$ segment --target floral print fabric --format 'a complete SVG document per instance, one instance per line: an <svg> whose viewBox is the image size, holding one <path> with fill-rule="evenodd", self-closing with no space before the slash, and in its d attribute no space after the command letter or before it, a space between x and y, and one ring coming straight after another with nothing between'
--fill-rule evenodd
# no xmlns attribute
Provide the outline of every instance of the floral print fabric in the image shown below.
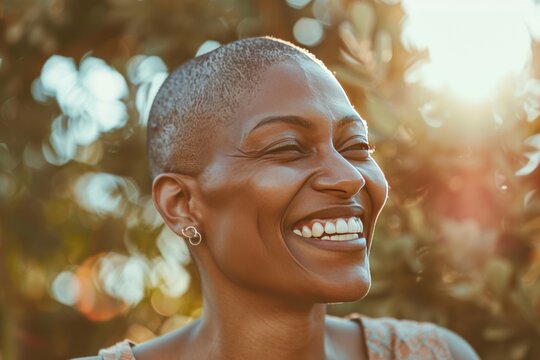
<svg viewBox="0 0 540 360"><path fill-rule="evenodd" d="M356 314L352 314L347 317L360 323L364 330L365 342L370 360L453 360L452 356L447 344L440 335L437 325L406 320L399 320L391 318L370 318Z"/></svg>

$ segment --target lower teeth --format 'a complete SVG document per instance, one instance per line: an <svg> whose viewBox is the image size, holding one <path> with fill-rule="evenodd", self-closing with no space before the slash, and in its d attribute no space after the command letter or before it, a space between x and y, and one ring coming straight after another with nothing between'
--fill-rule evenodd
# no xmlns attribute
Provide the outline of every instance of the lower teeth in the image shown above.
<svg viewBox="0 0 540 360"><path fill-rule="evenodd" d="M328 236L324 236L321 238L318 239L326 240L343 241L347 240L351 240L359 238L359 235L355 233L353 234L345 234Z"/></svg>

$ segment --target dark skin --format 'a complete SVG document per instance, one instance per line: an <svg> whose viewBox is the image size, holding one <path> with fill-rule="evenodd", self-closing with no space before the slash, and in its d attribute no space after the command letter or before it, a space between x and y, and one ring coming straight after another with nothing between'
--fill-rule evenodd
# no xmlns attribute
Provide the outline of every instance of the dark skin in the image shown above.
<svg viewBox="0 0 540 360"><path fill-rule="evenodd" d="M295 360L366 359L362 329L355 322L326 315L326 303L356 301L367 294L371 283L368 256L376 220L387 198L387 184L383 174L369 153L367 128L335 78L313 61L307 59L300 62L284 62L267 68L254 98L239 107L237 121L221 130L209 147L211 159L200 175L193 177L180 174L162 174L155 179L153 186L154 203L168 226L180 236L182 227L195 226L203 236L203 242L189 248L199 271L203 287L204 311L201 318L174 332L134 347L136 360L157 359L287 359ZM298 236L292 232L296 224L312 219L332 219L352 216L362 217L366 244L348 248L331 249Z"/></svg>
<svg viewBox="0 0 540 360"><path fill-rule="evenodd" d="M328 214L314 218L338 218L363 213L368 246L376 217L386 198L386 180L369 153L366 126L350 103L342 88L332 75L310 60L301 63L286 62L270 67L263 76L260 88L254 98L239 109L238 120L222 131L211 145L212 160L196 180L175 174L163 174L155 180L153 190L155 204L168 225L177 233L185 226L195 225L206 240L191 250L201 275L204 298L204 316L190 326L163 340L135 347L135 356L140 360L155 358L157 349L164 359L246 358L269 359L362 359L364 354L359 327L354 322L326 317L326 303L357 300L367 293L370 281L367 247L358 251L333 251L315 247L292 232L294 225L319 210L328 210ZM304 120L274 120L286 116Z"/></svg>

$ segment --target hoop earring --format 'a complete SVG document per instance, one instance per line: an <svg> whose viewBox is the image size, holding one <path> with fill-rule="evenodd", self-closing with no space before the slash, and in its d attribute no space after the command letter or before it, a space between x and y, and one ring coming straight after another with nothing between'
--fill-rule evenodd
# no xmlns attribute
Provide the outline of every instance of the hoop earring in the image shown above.
<svg viewBox="0 0 540 360"><path fill-rule="evenodd" d="M196 246L200 244L202 240L202 236L201 235L194 226L189 226L180 230L185 237L187 237L189 242L192 246ZM191 231L193 232L192 236L186 234L186 231Z"/></svg>

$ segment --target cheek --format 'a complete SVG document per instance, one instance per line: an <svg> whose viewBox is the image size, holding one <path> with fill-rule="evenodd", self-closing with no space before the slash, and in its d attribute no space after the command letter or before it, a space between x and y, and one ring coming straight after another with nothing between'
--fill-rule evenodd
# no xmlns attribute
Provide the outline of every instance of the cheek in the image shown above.
<svg viewBox="0 0 540 360"><path fill-rule="evenodd" d="M288 167L263 165L259 168L255 167L228 167L229 171L211 174L205 177L202 195L206 204L205 219L205 228L209 249L216 264L228 277L244 284L258 282L267 284L281 267L286 258L282 253L284 245L281 235L281 222L288 204L302 183L298 181L299 173Z"/></svg>
<svg viewBox="0 0 540 360"><path fill-rule="evenodd" d="M298 169L287 166L272 166L265 163L251 167L247 166L241 167L230 167L227 172L217 173L206 177L204 181L203 194L206 203L225 212L232 207L247 206L252 209L257 208L267 211L271 209L282 210L302 185L302 175Z"/></svg>
<svg viewBox="0 0 540 360"><path fill-rule="evenodd" d="M388 194L388 184L384 174L376 162L373 159L365 168L361 170L362 174L366 180L366 186L369 193L372 201L373 211L373 215L376 217L383 207L386 201Z"/></svg>

